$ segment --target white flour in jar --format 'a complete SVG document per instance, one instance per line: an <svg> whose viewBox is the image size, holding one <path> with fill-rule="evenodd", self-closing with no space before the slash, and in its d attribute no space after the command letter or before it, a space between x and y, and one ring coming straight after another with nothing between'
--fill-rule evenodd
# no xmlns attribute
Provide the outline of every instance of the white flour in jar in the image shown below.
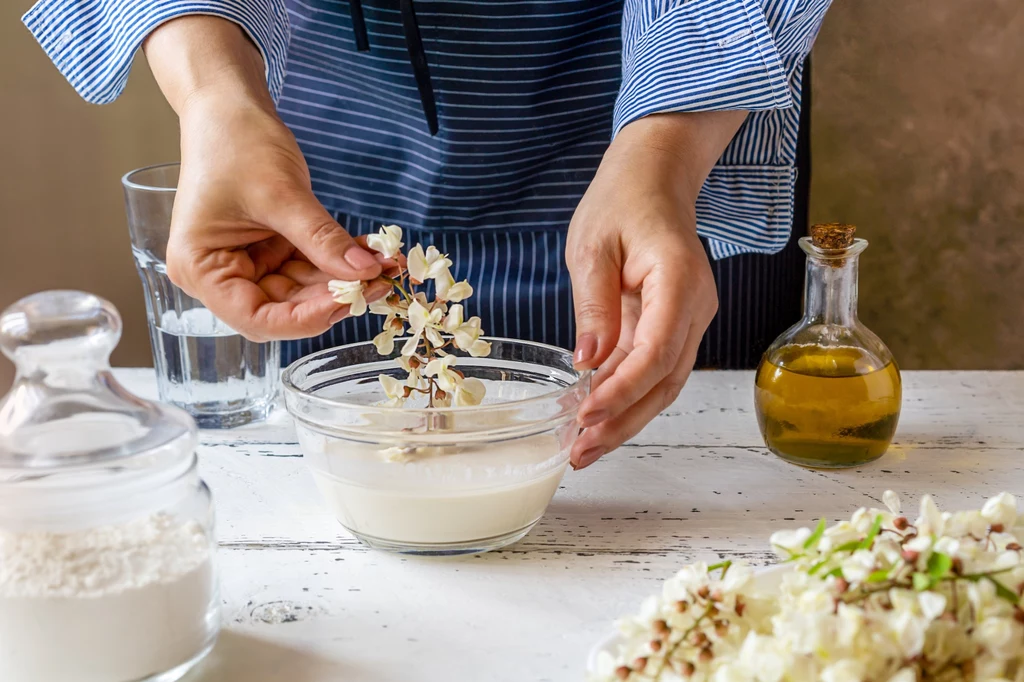
<svg viewBox="0 0 1024 682"><path fill-rule="evenodd" d="M198 523L177 521L162 513L119 525L92 528L73 533L13 532L0 529L0 679L4 682L130 682L168 671L191 660L208 646L216 632L215 587L209 540Z"/></svg>

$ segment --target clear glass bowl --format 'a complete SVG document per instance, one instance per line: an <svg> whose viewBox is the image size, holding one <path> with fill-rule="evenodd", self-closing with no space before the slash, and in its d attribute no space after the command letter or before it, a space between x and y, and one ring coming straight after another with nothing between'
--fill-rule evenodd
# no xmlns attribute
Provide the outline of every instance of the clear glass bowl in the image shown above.
<svg viewBox="0 0 1024 682"><path fill-rule="evenodd" d="M300 444L320 490L343 527L372 548L412 554L445 555L484 552L509 545L524 537L543 515L568 464L570 449L579 432L575 416L590 388L590 373L575 371L569 351L531 342L489 338L493 346L489 357L475 358L459 353L458 370L483 381L488 391L482 404L472 408L381 407L386 398L377 377L383 374L405 379L393 356L381 357L371 343L360 343L327 350L302 358L286 369L283 379L287 409L294 418Z"/></svg>

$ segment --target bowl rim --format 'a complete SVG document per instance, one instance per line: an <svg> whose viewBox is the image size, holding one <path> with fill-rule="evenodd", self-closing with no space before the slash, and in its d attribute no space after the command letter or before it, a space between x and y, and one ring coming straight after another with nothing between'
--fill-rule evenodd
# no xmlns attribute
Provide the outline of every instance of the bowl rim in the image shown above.
<svg viewBox="0 0 1024 682"><path fill-rule="evenodd" d="M389 414L406 414L416 416L434 415L450 413L467 414L479 414L519 408L542 402L554 401L578 389L583 382L589 382L593 371L588 369L577 372L575 381L552 392L517 400L473 406L434 408L412 408L393 406L369 405L320 396L301 390L292 380L292 376L301 364L350 348L373 345L373 341L361 341L328 348L302 357L292 362L282 373L281 382L286 394L286 399L290 395L302 400L329 407L364 411L371 410ZM571 351L552 345L525 340L485 336L481 339L488 341L515 344L543 349L572 357ZM396 345L401 339L396 338Z"/></svg>

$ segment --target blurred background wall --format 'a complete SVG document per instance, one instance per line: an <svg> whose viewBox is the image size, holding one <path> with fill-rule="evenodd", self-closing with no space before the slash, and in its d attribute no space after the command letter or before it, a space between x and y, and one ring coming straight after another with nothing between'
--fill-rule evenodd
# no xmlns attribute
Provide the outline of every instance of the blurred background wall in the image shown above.
<svg viewBox="0 0 1024 682"><path fill-rule="evenodd" d="M952 0L904 0L898 3L836 0L816 46L814 72L812 219L854 222L872 244L862 261L861 318L889 344L903 368L1024 369L1024 68L1024 4L1017 0L987 0L979 4ZM144 64L135 69L124 97L102 108L83 103L50 63L18 20L31 0L7 0L0 13L0 89L0 309L26 294L48 288L82 288L111 299L124 315L126 329L113 361L124 366L150 364L144 307L129 248L118 178L129 169L178 158L176 118L162 99ZM0 359L0 389L10 381L11 367Z"/></svg>

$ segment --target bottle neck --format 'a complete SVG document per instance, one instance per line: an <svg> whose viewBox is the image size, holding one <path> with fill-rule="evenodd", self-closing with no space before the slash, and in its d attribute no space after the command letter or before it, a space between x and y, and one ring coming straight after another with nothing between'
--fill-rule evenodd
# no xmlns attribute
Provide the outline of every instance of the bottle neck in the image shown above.
<svg viewBox="0 0 1024 682"><path fill-rule="evenodd" d="M804 320L809 324L819 324L851 326L857 322L858 270L858 255L854 254L841 259L829 259L817 258L812 255L807 258L804 307Z"/></svg>

